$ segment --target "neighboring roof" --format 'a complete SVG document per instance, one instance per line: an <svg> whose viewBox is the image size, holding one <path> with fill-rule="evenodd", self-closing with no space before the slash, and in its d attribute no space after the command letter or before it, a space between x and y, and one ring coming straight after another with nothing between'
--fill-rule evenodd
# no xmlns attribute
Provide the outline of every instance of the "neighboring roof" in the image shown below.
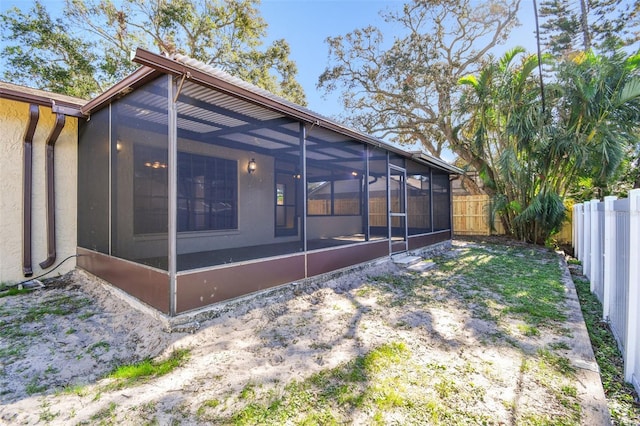
<svg viewBox="0 0 640 426"><path fill-rule="evenodd" d="M83 117L80 108L88 102L83 99L60 94L52 93L45 91L5 82L0 81L0 98L9 99L22 102L44 106L51 107L54 112L59 112L69 116Z"/></svg>
<svg viewBox="0 0 640 426"><path fill-rule="evenodd" d="M113 100L131 91L161 74L168 74L180 77L194 82L200 85L210 88L261 106L301 121L321 127L374 146L380 147L421 163L436 167L454 174L459 174L463 171L441 160L423 153L410 153L393 146L376 137L360 132L285 99L209 65L184 55L176 54L169 57L138 48L132 60L144 66L105 92L89 102L81 109L84 114L89 115L109 104Z"/></svg>

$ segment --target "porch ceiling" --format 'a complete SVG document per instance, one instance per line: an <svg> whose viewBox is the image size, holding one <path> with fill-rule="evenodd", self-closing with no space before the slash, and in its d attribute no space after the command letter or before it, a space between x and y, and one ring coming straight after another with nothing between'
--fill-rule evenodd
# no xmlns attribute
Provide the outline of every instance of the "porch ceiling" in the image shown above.
<svg viewBox="0 0 640 426"><path fill-rule="evenodd" d="M461 170L438 159L422 153L407 152L388 144L377 138L347 127L341 124L208 65L177 53L170 58L138 48L134 60L144 66L101 95L86 104L81 111L87 116L110 102L140 87L145 83L165 74L172 75L178 81L183 82L179 99L178 128L181 137L279 156L299 156L300 123L307 124L307 159L313 162L356 160L358 156L362 159L362 150L348 148L349 144L336 144L335 142L356 141L360 144L367 144L452 174L460 174ZM149 116L146 120L148 125L159 124L159 118L149 112L163 112L153 109L154 102L144 101L146 112ZM142 120L141 115L144 111L134 113L130 116ZM346 145L336 150L329 150L339 145ZM166 103L166 94L160 101Z"/></svg>
<svg viewBox="0 0 640 426"><path fill-rule="evenodd" d="M179 94L177 108L178 137L239 149L257 152L276 157L298 156L300 151L300 126L299 121L277 112L202 86L187 80ZM124 101L117 111L129 125L150 130L167 128L168 118L166 107L166 94L156 87L151 87L143 91L139 91L136 101ZM337 163L364 159L362 150L355 148L360 145L349 137L325 129L313 128L307 134L307 159L311 161Z"/></svg>

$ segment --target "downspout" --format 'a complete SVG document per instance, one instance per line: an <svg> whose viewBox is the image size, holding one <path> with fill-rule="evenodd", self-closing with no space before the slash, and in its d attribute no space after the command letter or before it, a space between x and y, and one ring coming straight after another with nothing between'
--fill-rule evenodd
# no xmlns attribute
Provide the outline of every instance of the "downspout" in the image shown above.
<svg viewBox="0 0 640 426"><path fill-rule="evenodd" d="M55 124L46 142L46 161L45 165L47 202L46 206L47 218L47 258L38 265L43 269L49 268L55 262L56 258L55 225L55 205L54 154L54 146L65 124L65 115L57 112Z"/></svg>
<svg viewBox="0 0 640 426"><path fill-rule="evenodd" d="M31 243L32 223L31 219L32 213L32 144L34 135L39 117L39 107L34 104L30 104L29 111L29 123L24 138L23 149L23 275L30 278L33 274L31 259L32 251Z"/></svg>

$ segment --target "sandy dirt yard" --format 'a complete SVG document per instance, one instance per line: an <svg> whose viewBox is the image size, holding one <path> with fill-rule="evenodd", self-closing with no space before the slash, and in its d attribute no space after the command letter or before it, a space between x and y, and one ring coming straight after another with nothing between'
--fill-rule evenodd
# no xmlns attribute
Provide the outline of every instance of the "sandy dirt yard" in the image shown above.
<svg viewBox="0 0 640 426"><path fill-rule="evenodd" d="M592 380L597 369L580 346L581 318L569 313L563 322L530 329L517 314L501 308L501 298L462 281L436 259L436 267L421 273L408 272L386 260L327 280L284 287L272 292L238 300L170 325L147 311L135 309L101 281L78 271L47 283L46 288L25 294L0 298L0 424L185 424L241 424L244 411L251 403L268 405L278 398L287 401L288 385L339 369L393 341L407 354L402 375L417 375L395 390L406 387L405 402L386 406L367 401L365 385L357 383L364 395L355 409L341 411L339 400L332 402L338 424L454 424L492 424L532 424L541 419L551 424L592 424L593 419L606 419L597 385ZM152 358L159 362L180 349L188 349L188 357L169 374L124 384L106 376L117 366ZM473 247L486 257L502 249L497 244L488 247L468 242L454 242L453 248L443 254L441 260L454 260ZM568 361L566 384L545 371L549 359ZM561 270L564 261L555 254L534 247L526 253L541 253L541 262L556 262ZM576 310L569 283L565 308ZM304 423L304 416L285 421L289 424ZM309 420L306 424L333 424ZM417 278L426 284L415 285Z"/></svg>

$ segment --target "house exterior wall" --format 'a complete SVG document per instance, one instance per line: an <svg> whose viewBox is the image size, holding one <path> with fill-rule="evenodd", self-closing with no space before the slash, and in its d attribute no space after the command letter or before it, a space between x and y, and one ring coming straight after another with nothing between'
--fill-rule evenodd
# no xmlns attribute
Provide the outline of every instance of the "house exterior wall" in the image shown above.
<svg viewBox="0 0 640 426"><path fill-rule="evenodd" d="M22 271L22 248L23 146L25 133L29 119L29 103L5 99L0 99L0 194L0 282L9 283L25 280ZM55 145L55 196L56 244L57 258L52 268L65 258L76 253L77 159L77 118L67 117L65 125ZM55 123L56 116L49 107L39 106L39 117L33 141L32 246L32 258L33 276L37 276L47 271L40 268L38 264L47 258L45 151L46 141ZM77 263L73 257L56 269L56 273L63 274L73 269Z"/></svg>

